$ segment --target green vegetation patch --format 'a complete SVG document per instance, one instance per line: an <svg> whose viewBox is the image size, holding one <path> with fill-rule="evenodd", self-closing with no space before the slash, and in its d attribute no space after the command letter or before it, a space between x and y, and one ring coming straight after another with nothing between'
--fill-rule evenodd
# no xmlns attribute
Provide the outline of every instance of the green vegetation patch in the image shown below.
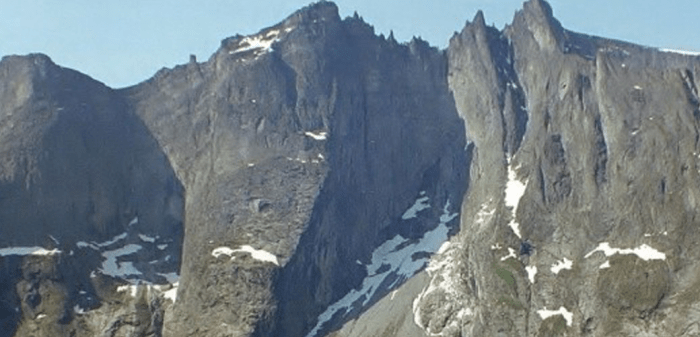
<svg viewBox="0 0 700 337"><path fill-rule="evenodd" d="M563 335L566 329L566 320L560 315L556 315L548 318L543 321L540 326L538 332L537 336L540 337L559 336Z"/></svg>
<svg viewBox="0 0 700 337"><path fill-rule="evenodd" d="M510 286L515 288L515 279L512 273L508 270L502 267L497 266L495 269L495 273L502 279Z"/></svg>

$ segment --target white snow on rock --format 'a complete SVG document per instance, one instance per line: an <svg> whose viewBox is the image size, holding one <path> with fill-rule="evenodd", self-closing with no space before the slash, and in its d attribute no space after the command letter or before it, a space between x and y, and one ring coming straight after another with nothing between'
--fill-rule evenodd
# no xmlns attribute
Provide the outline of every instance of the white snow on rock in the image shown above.
<svg viewBox="0 0 700 337"><path fill-rule="evenodd" d="M493 199L491 198L486 202L482 204L478 212L477 213L475 221L478 224L482 227L488 224L488 223L491 219L495 213L495 207L490 207L491 203Z"/></svg>
<svg viewBox="0 0 700 337"><path fill-rule="evenodd" d="M567 326L572 326L573 318L573 313L568 311L565 307L561 306L558 310L547 310L546 307L542 310L538 310L537 312L541 318L543 320L544 320L552 316L558 315L562 315L565 320L566 320L567 324Z"/></svg>
<svg viewBox="0 0 700 337"><path fill-rule="evenodd" d="M327 138L328 133L324 131L316 132L307 131L303 134L306 136L314 139L315 140L326 140Z"/></svg>
<svg viewBox="0 0 700 337"><path fill-rule="evenodd" d="M173 284L171 289L164 292L163 293L164 298L167 299L171 300L174 304L176 302L177 294L177 290L179 286L179 282L177 282Z"/></svg>
<svg viewBox="0 0 700 337"><path fill-rule="evenodd" d="M75 305L73 309L76 314L81 315L85 313L85 310L78 305Z"/></svg>
<svg viewBox="0 0 700 337"><path fill-rule="evenodd" d="M659 49L660 51L670 53L674 53L691 56L700 56L700 52L683 50L671 49L661 48L663 49Z"/></svg>
<svg viewBox="0 0 700 337"><path fill-rule="evenodd" d="M249 245L244 245L237 249L232 249L228 247L218 247L212 251L212 255L216 258L223 255L231 256L232 261L234 259L233 254L239 252L249 253L252 258L265 262L269 262L279 266L279 263L276 255L270 253L264 250L258 250Z"/></svg>
<svg viewBox="0 0 700 337"><path fill-rule="evenodd" d="M448 200L443 209L443 213L439 219L439 225L434 229L425 233L418 241L408 244L411 241L398 235L385 242L374 250L370 264L366 265L367 274L359 290L353 289L341 299L327 307L325 311L319 315L317 324L307 335L307 337L314 337L328 320L339 312L346 314L352 310L355 304L365 305L372 299L379 287L387 277L394 275L398 278L388 287L390 288L399 282L414 275L428 262L428 258L424 257L414 260L413 255L420 252L433 253L439 250L448 238L448 230L447 223L457 217L458 213L449 213L450 202ZM379 269L384 269L380 274ZM381 268L388 265L389 268Z"/></svg>
<svg viewBox="0 0 700 337"><path fill-rule="evenodd" d="M88 247L93 249L94 250L100 250L99 246L93 243L89 243L81 241L80 241L76 243L76 246L79 248L86 248Z"/></svg>
<svg viewBox="0 0 700 337"><path fill-rule="evenodd" d="M604 263L599 266L599 269L603 269L610 268L611 266L608 260L607 259Z"/></svg>
<svg viewBox="0 0 700 337"><path fill-rule="evenodd" d="M148 283L144 284L133 284L118 286L116 290L118 293L124 292L128 292L131 297L135 297L139 294L139 290L142 290L146 292L147 296L152 296L152 294L160 294L164 299L168 299L174 303L176 300L179 283L178 281L175 282L161 285L159 284L152 284ZM175 275L175 279L179 279L179 276Z"/></svg>
<svg viewBox="0 0 700 337"><path fill-rule="evenodd" d="M94 243L93 241L93 244L99 247L106 247L111 245L117 242L126 238L127 237L127 233L123 233L121 234L116 236L112 239L104 242L102 243Z"/></svg>
<svg viewBox="0 0 700 337"><path fill-rule="evenodd" d="M138 291L138 285L125 285L121 286L118 286L117 288L117 292L126 292L128 291L130 293L131 297L135 297L137 295Z"/></svg>
<svg viewBox="0 0 700 337"><path fill-rule="evenodd" d="M132 262L117 262L118 257L132 254L142 249L142 246L134 244L130 244L115 250L102 252L102 255L107 259L103 262L101 270L103 274L116 277L121 277L131 275L141 275L142 273L135 268Z"/></svg>
<svg viewBox="0 0 700 337"><path fill-rule="evenodd" d="M410 208L405 211L401 218L404 220L412 219L417 217L417 213L423 210L427 209L431 207L428 203L429 197L425 196L424 197L418 198Z"/></svg>
<svg viewBox="0 0 700 337"><path fill-rule="evenodd" d="M232 249L228 247L218 247L212 251L212 257L213 255L216 259L217 258L222 255L232 256L235 251Z"/></svg>
<svg viewBox="0 0 700 337"><path fill-rule="evenodd" d="M572 269L573 263L574 262L566 258L565 257L562 261L558 261L556 264L552 265L551 269L552 273L557 274L562 270L567 269Z"/></svg>
<svg viewBox="0 0 700 337"><path fill-rule="evenodd" d="M163 249L167 248L168 245L166 244L159 244L161 245L157 245L157 248L160 250L165 250Z"/></svg>
<svg viewBox="0 0 700 337"><path fill-rule="evenodd" d="M171 284L174 284L179 282L179 276L177 273L173 272L169 273L165 273L167 274L162 273L158 273L158 275L163 276L165 279L166 277L167 282Z"/></svg>
<svg viewBox="0 0 700 337"><path fill-rule="evenodd" d="M506 183L505 194L505 205L512 208L511 215L512 213L512 218L509 224L515 234L518 238L522 238L519 227L519 224L515 221L515 217L520 200L524 194L527 185L527 181L524 183L517 179L517 175L515 171L509 163L508 168L508 182Z"/></svg>
<svg viewBox="0 0 700 337"><path fill-rule="evenodd" d="M130 221L128 225L129 227L134 225L138 223L138 216L135 217Z"/></svg>
<svg viewBox="0 0 700 337"><path fill-rule="evenodd" d="M442 254L446 252L452 245L450 241L445 241L440 247L436 253L437 254Z"/></svg>
<svg viewBox="0 0 700 337"><path fill-rule="evenodd" d="M239 48L229 51L229 54L236 54L252 50L256 50L260 53L263 53L272 51L272 43L279 41L277 38L279 34L279 30L272 30L262 35L249 36L242 39L238 44Z"/></svg>
<svg viewBox="0 0 700 337"><path fill-rule="evenodd" d="M146 236L148 235L138 234L139 238L143 241L152 243L156 241L156 239L152 237Z"/></svg>
<svg viewBox="0 0 700 337"><path fill-rule="evenodd" d="M538 271L536 266L526 266L525 268L528 275L528 279L530 280L530 283L534 284L535 282L535 277Z"/></svg>
<svg viewBox="0 0 700 337"><path fill-rule="evenodd" d="M512 248L508 247L509 254L501 258L500 260L503 261L507 260L509 258L513 258L517 259L516 251Z"/></svg>
<svg viewBox="0 0 700 337"><path fill-rule="evenodd" d="M36 247L9 247L0 249L0 256L10 256L14 255L25 256L29 255L38 256L48 256L62 253L57 249L48 250L42 247L34 246Z"/></svg>
<svg viewBox="0 0 700 337"><path fill-rule="evenodd" d="M637 248L629 249L612 248L608 242L602 242L593 250L584 256L584 258L589 258L594 252L601 251L608 257L616 254L620 254L624 255L633 254L637 255L641 259L646 261L651 260L665 260L666 256L665 254L649 246L650 245L643 244Z"/></svg>

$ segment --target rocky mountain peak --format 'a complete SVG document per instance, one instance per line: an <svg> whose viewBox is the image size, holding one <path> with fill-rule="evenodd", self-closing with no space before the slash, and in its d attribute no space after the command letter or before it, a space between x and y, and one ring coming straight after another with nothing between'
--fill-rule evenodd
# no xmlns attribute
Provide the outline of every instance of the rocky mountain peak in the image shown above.
<svg viewBox="0 0 700 337"><path fill-rule="evenodd" d="M340 20L339 11L337 5L331 1L317 1L297 11L286 19L283 22L293 24L299 24L301 23L310 24L327 21L328 22L339 22Z"/></svg>
<svg viewBox="0 0 700 337"><path fill-rule="evenodd" d="M523 9L516 13L512 25L507 31L511 31L512 36L528 32L536 42L540 49L549 51L562 50L561 45L564 39L564 30L558 20L554 19L552 7L545 0L531 0L524 3Z"/></svg>
<svg viewBox="0 0 700 337"><path fill-rule="evenodd" d="M32 53L34 54L22 55L14 55L4 56L0 61L0 65L4 70L6 77L8 71L23 72L29 72L46 73L47 70L56 66L49 56L39 53Z"/></svg>
<svg viewBox="0 0 700 337"><path fill-rule="evenodd" d="M485 18L484 14L482 10L478 10L473 20L472 19L472 24L477 27L485 28L486 26Z"/></svg>

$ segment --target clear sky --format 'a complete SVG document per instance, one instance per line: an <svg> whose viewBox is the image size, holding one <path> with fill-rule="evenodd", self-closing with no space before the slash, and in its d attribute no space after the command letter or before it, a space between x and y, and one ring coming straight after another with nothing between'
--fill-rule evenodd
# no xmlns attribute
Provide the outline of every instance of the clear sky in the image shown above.
<svg viewBox="0 0 700 337"><path fill-rule="evenodd" d="M280 21L312 0L10 0L0 0L0 55L40 52L47 54L59 65L76 69L115 88L131 85L147 79L161 68L186 63L190 54L196 54L199 60L206 60L219 46L221 40L236 33L250 34ZM650 46L700 51L700 0L550 0L555 15L566 29L628 41ZM392 28L398 41L407 41L413 36L419 36L436 46L445 47L453 32L461 30L467 20L471 20L478 9L483 9L487 22L499 28L511 22L514 12L523 6L520 0L337 0L341 16L346 17L356 11L380 33L388 34Z"/></svg>

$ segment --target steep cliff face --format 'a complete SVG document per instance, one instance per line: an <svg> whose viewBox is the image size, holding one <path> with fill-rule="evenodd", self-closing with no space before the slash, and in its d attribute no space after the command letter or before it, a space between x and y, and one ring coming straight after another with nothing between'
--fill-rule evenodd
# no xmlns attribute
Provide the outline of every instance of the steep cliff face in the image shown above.
<svg viewBox="0 0 700 337"><path fill-rule="evenodd" d="M561 28L547 3L532 0L515 16L513 24L500 32L484 26L481 14L449 43L449 81L461 116L466 120L468 138L475 143L469 190L464 201L460 236L462 268L455 271L451 263L435 263L431 285L420 298L418 321L428 332L454 336L642 335L689 336L696 333L694 289L698 279L694 245L688 243L697 236L696 196L698 192L698 106L697 89L698 57L669 53L620 42L579 35ZM454 279L464 281L462 306L470 309L466 315L458 315L458 309L445 312L456 303L443 289Z"/></svg>
<svg viewBox="0 0 700 337"><path fill-rule="evenodd" d="M445 79L446 62L443 53L418 40L406 45L374 35L373 29L357 17L340 21L335 4L318 3L255 35L224 40L221 47L206 63L189 65L160 73L155 79L127 91L131 101L168 154L187 191L185 238L180 289L173 323L166 322L166 330L173 335L226 335L231 334L302 335L314 328L322 332L341 320L332 309L324 320L316 317L365 281L375 248L395 237L419 242L425 233L438 228L441 213L456 214L466 183L467 158L463 122L459 119ZM384 283L365 290L363 301L369 302L384 294L391 285L411 276L439 246L440 241L414 251L426 256L404 256L388 269L378 273ZM273 260L255 260L255 253L233 252L246 246L271 254ZM419 215L401 217L418 198L423 200L415 212L431 207ZM354 301L346 303L342 309L357 315ZM403 261L417 265L400 267ZM447 220L442 233L447 238ZM233 253L221 257L217 251Z"/></svg>
<svg viewBox="0 0 700 337"><path fill-rule="evenodd" d="M115 91L81 74L56 66L46 56L5 57L0 66L0 336L567 336L653 335L692 336L698 334L696 218L700 171L698 82L700 58L575 33L562 28L546 1L530 0L503 31L487 26L481 12L441 51L418 39L400 45L391 37L378 36L359 16L341 19L334 3L321 2L305 7L278 24L252 35L228 37L210 59L163 70L144 83Z"/></svg>

